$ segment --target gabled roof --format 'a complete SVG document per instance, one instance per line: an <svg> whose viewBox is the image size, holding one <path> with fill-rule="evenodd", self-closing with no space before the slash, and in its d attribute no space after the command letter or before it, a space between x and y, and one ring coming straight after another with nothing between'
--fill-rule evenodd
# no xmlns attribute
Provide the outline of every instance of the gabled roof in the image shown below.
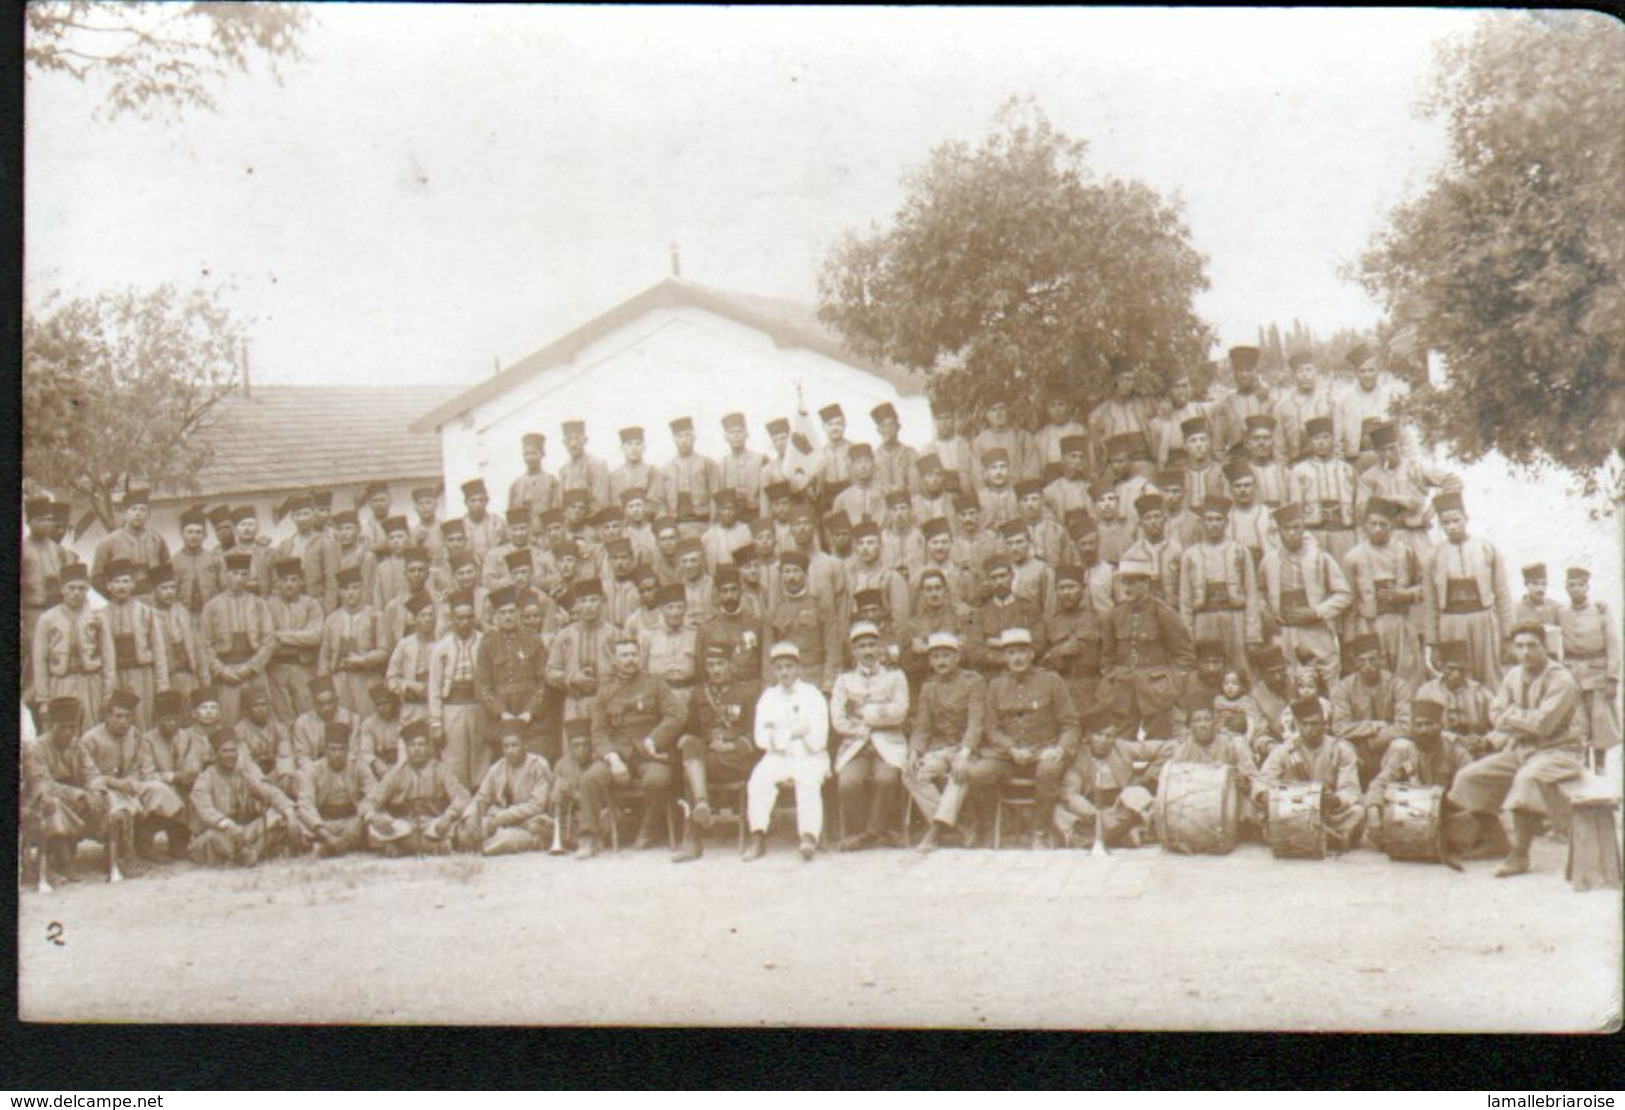
<svg viewBox="0 0 1625 1110"><path fill-rule="evenodd" d="M500 373L460 393L413 423L413 432L431 432L449 420L500 395L543 370L572 361L588 345L649 312L661 308L696 307L768 334L777 346L811 350L883 378L905 396L923 393L921 381L900 368L878 365L848 352L839 335L819 322L815 307L786 299L730 292L668 277L505 369Z"/></svg>
<svg viewBox="0 0 1625 1110"><path fill-rule="evenodd" d="M437 478L443 473L440 436L412 431L413 416L455 394L457 387L384 385L361 387L255 385L250 396L235 394L221 402L214 420L199 434L215 449L211 464L197 475L198 491L181 494L160 490L160 496L209 497L328 487L341 489L369 481Z"/></svg>

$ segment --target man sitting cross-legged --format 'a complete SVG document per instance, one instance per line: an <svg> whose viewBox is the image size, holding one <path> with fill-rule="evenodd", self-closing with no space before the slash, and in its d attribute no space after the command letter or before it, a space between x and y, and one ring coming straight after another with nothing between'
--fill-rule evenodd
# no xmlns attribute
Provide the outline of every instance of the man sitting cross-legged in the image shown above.
<svg viewBox="0 0 1625 1110"><path fill-rule="evenodd" d="M407 760L391 769L357 808L366 826L368 845L388 856L446 854L452 850L457 821L470 802L470 794L443 761L433 758L428 721L419 720L402 727L401 737L407 746Z"/></svg>
<svg viewBox="0 0 1625 1110"><path fill-rule="evenodd" d="M554 777L545 757L527 751L525 744L526 722L512 718L498 725L501 750L500 758L489 767L463 819L468 839L477 844L482 855L492 856L545 849L552 834L552 818L547 810Z"/></svg>

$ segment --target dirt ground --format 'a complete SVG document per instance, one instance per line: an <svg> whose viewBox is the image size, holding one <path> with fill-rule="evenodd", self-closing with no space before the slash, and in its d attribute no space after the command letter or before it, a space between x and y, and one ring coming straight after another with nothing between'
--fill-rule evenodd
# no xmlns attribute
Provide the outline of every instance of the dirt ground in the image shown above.
<svg viewBox="0 0 1625 1110"><path fill-rule="evenodd" d="M249 871L207 871L181 864L117 886L85 881L45 895L25 891L19 908L20 1014L25 1020L519 1024L881 1025L1117 1029L1608 1031L1620 1025L1621 892L1573 893L1562 877L1564 846L1543 838L1535 855L1538 874L1496 881L1492 863L1469 863L1465 875L1435 865L1394 863L1368 849L1325 861L1275 861L1261 845L1245 845L1228 857L1183 857L1148 848L1094 860L1084 851L876 851L802 861L779 833L766 860L742 865L730 834L715 835L703 861L675 867L661 851L607 855L589 863L538 855L492 859L277 861Z"/></svg>

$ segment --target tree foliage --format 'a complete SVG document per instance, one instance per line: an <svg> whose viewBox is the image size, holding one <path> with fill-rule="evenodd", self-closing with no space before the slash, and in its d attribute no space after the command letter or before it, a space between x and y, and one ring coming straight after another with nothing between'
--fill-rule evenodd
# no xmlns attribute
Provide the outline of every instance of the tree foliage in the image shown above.
<svg viewBox="0 0 1625 1110"><path fill-rule="evenodd" d="M99 111L113 117L129 111L143 117L175 115L188 108L215 109L212 87L232 71L249 72L262 59L279 79L278 61L301 57L300 38L314 20L309 5L293 3L167 2L105 2L101 0L35 0L27 5L26 73L61 72L83 81L106 81L106 98Z"/></svg>
<svg viewBox="0 0 1625 1110"><path fill-rule="evenodd" d="M23 318L22 414L24 475L33 482L89 500L105 526L113 526L113 495L132 477L146 479L156 489L195 490L194 474L210 462L211 448L198 433L208 426L219 402L235 390L243 331L211 292L195 291L184 295L167 285L151 292L128 291L48 303L45 312L26 311Z"/></svg>
<svg viewBox="0 0 1625 1110"><path fill-rule="evenodd" d="M1205 379L1213 332L1195 313L1192 298L1209 284L1178 207L1137 181L1094 180L1085 165L1085 143L1060 133L1031 105L1013 101L1002 110L994 130L976 149L959 140L936 147L923 167L906 177L907 196L889 228L848 235L829 252L819 276L820 318L841 333L854 352L928 375L931 396L977 410L997 395L1035 409L1042 387L1062 385L1085 403L1107 393L1110 363L1121 358L1144 372L1143 387L1152 391L1176 367Z"/></svg>
<svg viewBox="0 0 1625 1110"><path fill-rule="evenodd" d="M1527 468L1554 462L1594 482L1602 469L1617 466L1625 438L1625 128L1625 27L1594 12L1488 14L1469 37L1442 49L1425 113L1446 118L1451 146L1449 161L1420 198L1397 208L1358 266L1358 276L1367 289L1383 300L1406 343L1444 355L1452 378L1447 388L1418 387L1407 406L1426 437L1444 440L1469 461L1494 449Z"/></svg>

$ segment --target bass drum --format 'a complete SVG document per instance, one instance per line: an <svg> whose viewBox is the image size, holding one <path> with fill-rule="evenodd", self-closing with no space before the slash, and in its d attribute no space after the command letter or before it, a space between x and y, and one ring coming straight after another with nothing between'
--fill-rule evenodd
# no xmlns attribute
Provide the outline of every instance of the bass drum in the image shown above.
<svg viewBox="0 0 1625 1110"><path fill-rule="evenodd" d="M1170 763L1162 771L1152 815L1160 844L1166 851L1197 854L1227 854L1235 848L1238 839L1239 805L1237 778L1233 767L1227 764Z"/></svg>
<svg viewBox="0 0 1625 1110"><path fill-rule="evenodd" d="M1268 817L1267 838L1275 858L1297 858L1320 859L1325 857L1326 837L1322 819L1322 786L1320 782L1278 784L1270 788L1268 795Z"/></svg>
<svg viewBox="0 0 1625 1110"><path fill-rule="evenodd" d="M1440 820L1444 791L1443 787L1408 784L1390 784L1387 789L1382 816L1382 841L1384 850L1390 859L1437 862L1439 857Z"/></svg>

